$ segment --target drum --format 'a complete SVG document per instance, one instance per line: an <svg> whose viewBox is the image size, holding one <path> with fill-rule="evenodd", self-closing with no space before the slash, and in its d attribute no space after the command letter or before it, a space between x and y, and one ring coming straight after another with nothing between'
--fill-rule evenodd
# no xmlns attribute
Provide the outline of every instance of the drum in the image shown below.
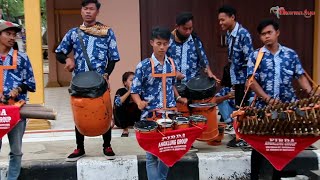
<svg viewBox="0 0 320 180"><path fill-rule="evenodd" d="M112 107L111 103L110 92L107 88L107 84L103 77L95 72L91 71L80 73L73 77L69 90L71 97L71 105L73 113L75 125L81 134L87 136L96 136L101 135L105 133L109 130L112 118Z"/></svg>
<svg viewBox="0 0 320 180"><path fill-rule="evenodd" d="M145 133L156 132L158 127L158 124L154 121L143 120L139 121L134 124L134 128L135 130L140 132L141 133Z"/></svg>
<svg viewBox="0 0 320 180"><path fill-rule="evenodd" d="M190 123L198 126L201 127L205 126L207 123L207 118L205 116L201 115L193 115L189 117L189 119Z"/></svg>
<svg viewBox="0 0 320 180"><path fill-rule="evenodd" d="M189 119L186 117L177 117L175 118L175 122L174 129L176 130L189 128L190 126Z"/></svg>
<svg viewBox="0 0 320 180"><path fill-rule="evenodd" d="M218 135L219 134L218 129L217 114L216 110L216 106L212 106L212 104L215 104L215 98L206 98L208 99L200 100L194 100L191 102L195 104L199 104L201 105L192 108L192 115L200 115L204 116L207 120L207 128L201 135L197 140L202 141L207 141L215 139ZM202 106L202 104L205 104L205 106Z"/></svg>
<svg viewBox="0 0 320 180"><path fill-rule="evenodd" d="M160 132L172 131L174 126L174 122L170 119L159 119L156 121L160 130Z"/></svg>
<svg viewBox="0 0 320 180"><path fill-rule="evenodd" d="M226 124L227 123L222 122L218 123L218 128L219 134L214 140L210 141L207 142L208 145L217 146L222 144L222 141L224 137L225 127L226 129Z"/></svg>
<svg viewBox="0 0 320 180"><path fill-rule="evenodd" d="M216 92L216 81L213 79L206 76L204 76L200 75L191 79L186 85L187 89L187 98L193 100L199 100L209 98L214 96Z"/></svg>

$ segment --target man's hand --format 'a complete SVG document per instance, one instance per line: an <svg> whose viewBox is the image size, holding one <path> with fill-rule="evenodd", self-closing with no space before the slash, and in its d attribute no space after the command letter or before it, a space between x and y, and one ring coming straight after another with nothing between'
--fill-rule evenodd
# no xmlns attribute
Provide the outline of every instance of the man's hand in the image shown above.
<svg viewBox="0 0 320 180"><path fill-rule="evenodd" d="M2 94L0 94L0 101L4 101L5 96Z"/></svg>
<svg viewBox="0 0 320 180"><path fill-rule="evenodd" d="M188 99L186 98L179 98L178 101L179 102L183 104L187 104L188 103Z"/></svg>
<svg viewBox="0 0 320 180"><path fill-rule="evenodd" d="M181 80L185 78L185 74L184 76L181 72L177 71L176 74L176 76L177 80Z"/></svg>
<svg viewBox="0 0 320 180"><path fill-rule="evenodd" d="M66 65L65 63L64 69L69 72L72 72L74 70L75 66L75 64L74 59L70 58L67 58L66 61Z"/></svg>
<svg viewBox="0 0 320 180"><path fill-rule="evenodd" d="M144 101L141 101L138 103L138 107L141 111L142 110L148 106L148 102Z"/></svg>
<svg viewBox="0 0 320 180"><path fill-rule="evenodd" d="M227 94L227 95L229 99L234 99L235 97L235 93L236 92L232 91Z"/></svg>
<svg viewBox="0 0 320 180"><path fill-rule="evenodd" d="M15 98L19 95L19 88L15 88L11 90L9 94L10 97L14 99Z"/></svg>
<svg viewBox="0 0 320 180"><path fill-rule="evenodd" d="M217 83L220 83L222 81L216 77L211 71L212 70L207 70L204 72L206 72L208 77L211 78L215 79Z"/></svg>

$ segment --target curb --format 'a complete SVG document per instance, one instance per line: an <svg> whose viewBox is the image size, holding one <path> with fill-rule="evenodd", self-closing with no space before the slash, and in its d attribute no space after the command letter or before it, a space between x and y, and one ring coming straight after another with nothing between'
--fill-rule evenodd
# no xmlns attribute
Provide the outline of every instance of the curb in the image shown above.
<svg viewBox="0 0 320 180"><path fill-rule="evenodd" d="M21 173L19 179L28 180L100 180L146 180L145 155L129 155L127 156L119 156L114 160L108 160L104 157L86 157L82 158L76 162L66 162L64 160L27 161L23 161ZM190 153L186 155L170 169L168 176L168 180L201 180L216 179L221 180L246 179L250 179L250 158L251 152L234 151L232 152L193 153ZM294 169L308 176L311 174L310 170L319 170L320 154L320 150L306 150L299 154L297 158L292 161L285 169L286 170ZM2 180L7 179L4 178L8 168L8 164L4 163L0 163L0 167ZM265 167L263 170L263 175L270 176L270 163L266 162Z"/></svg>

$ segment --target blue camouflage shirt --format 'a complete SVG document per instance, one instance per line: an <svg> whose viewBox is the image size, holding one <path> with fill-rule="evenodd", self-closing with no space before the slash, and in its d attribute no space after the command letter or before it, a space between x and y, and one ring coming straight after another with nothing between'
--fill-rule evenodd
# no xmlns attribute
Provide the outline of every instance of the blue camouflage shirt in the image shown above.
<svg viewBox="0 0 320 180"><path fill-rule="evenodd" d="M236 23L236 25L232 32L228 32L227 34L228 54L228 58L231 63L230 70L231 82L233 85L238 84L245 84L247 75L246 72L247 67L246 67L248 60L249 56L253 51L252 40L250 34L247 29L243 28L239 23ZM232 42L234 39L233 52L231 50Z"/></svg>
<svg viewBox="0 0 320 180"><path fill-rule="evenodd" d="M29 91L33 92L37 89L36 88L35 80L31 63L28 57L25 53L19 51L18 53L17 60L17 68L15 69L4 69L3 72L3 86L4 84L3 91L3 95L7 96L10 92L12 89L16 88L22 84L24 84L28 86ZM13 62L13 48L11 48L11 49L6 57L4 61L0 60L0 65L3 66L11 66ZM27 100L27 94L19 94L17 98L19 100Z"/></svg>
<svg viewBox="0 0 320 180"><path fill-rule="evenodd" d="M298 78L305 73L298 57L295 51L279 44L279 50L273 55L269 50L262 46L262 51L264 54L261 62L255 74L255 78L265 92L271 97L280 99L283 102L292 102L296 100L296 95L295 95L292 83L293 78L299 79ZM259 49L256 49L250 56L248 63L248 76L253 75L254 67ZM266 105L266 103L260 99L256 103L258 107L262 107Z"/></svg>
<svg viewBox="0 0 320 180"><path fill-rule="evenodd" d="M137 65L131 89L131 94L139 94L142 100L147 101L148 105L142 112L141 118L147 117L149 111L152 110L163 107L163 99L162 82L162 78L156 78L152 77L151 63L148 57L142 61ZM173 89L176 79L175 77L166 77L166 90L167 108L174 107L176 106L176 102L174 96L174 91ZM152 57L155 67L155 74L162 74L169 73L173 72L173 68L168 58L165 56L165 62L163 66L156 58L153 54Z"/></svg>
<svg viewBox="0 0 320 180"><path fill-rule="evenodd" d="M199 75L201 68L204 68L209 64L208 61L205 51L201 42L198 38L193 38L191 34L188 39L183 43L177 42L174 38L174 36L171 36L169 47L167 53L168 56L172 58L175 62L178 71L182 73L186 77L181 81L186 82L187 82L192 78L198 75ZM196 40L202 57L203 58L202 62L200 62L200 58L198 55L195 45Z"/></svg>
<svg viewBox="0 0 320 180"><path fill-rule="evenodd" d="M231 88L229 87L224 87L222 88L221 88L219 92L214 96L216 97L220 97L225 96L229 93L231 92ZM230 106L235 107L235 99L233 98L234 99L229 99L227 100Z"/></svg>
<svg viewBox="0 0 320 180"><path fill-rule="evenodd" d="M85 48L86 48L93 70L101 74L105 74L105 68L107 67L108 61L116 61L120 60L115 34L111 28L108 31L107 36L101 37L96 36L85 33L81 30L81 34L83 38ZM57 48L55 52L59 54L61 52L67 55L73 50L74 54L75 64L75 68L73 72L73 76L81 72L89 71L85 58L83 54L82 50L78 36L77 29L79 28L73 28L67 32L60 44Z"/></svg>

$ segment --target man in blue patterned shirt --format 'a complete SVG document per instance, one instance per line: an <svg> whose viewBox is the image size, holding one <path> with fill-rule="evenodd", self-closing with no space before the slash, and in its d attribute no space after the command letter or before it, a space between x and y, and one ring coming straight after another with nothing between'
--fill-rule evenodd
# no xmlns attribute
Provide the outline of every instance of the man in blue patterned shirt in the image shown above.
<svg viewBox="0 0 320 180"><path fill-rule="evenodd" d="M218 13L219 13L218 17L219 23L222 29L227 31L228 58L228 60L231 64L230 70L231 82L235 89L235 97L236 105L239 106L241 102L244 95L245 85L247 75L246 72L246 67L249 56L253 50L251 36L247 29L246 29L236 21L236 10L232 7L226 5L219 8ZM247 101L244 103L247 105Z"/></svg>
<svg viewBox="0 0 320 180"><path fill-rule="evenodd" d="M81 47L77 31L80 29L80 34L83 39L84 45L88 54L92 69L98 73L105 76L107 80L113 70L116 62L120 61L115 35L112 29L96 21L96 16L98 15L101 4L96 0L83 0L82 4L81 13L84 23L80 27L73 28L67 32L60 44L56 50L56 57L59 62L65 65L65 69L73 73L73 76L85 71L89 71L83 51ZM84 144L84 135L81 134L75 126L77 147L72 154L68 155L67 161L75 161L84 156L85 155ZM113 159L115 155L111 147L110 141L111 141L111 127L103 136L104 143L103 146L103 152L109 159ZM66 56L73 50L74 54L73 58Z"/></svg>
<svg viewBox="0 0 320 180"><path fill-rule="evenodd" d="M296 99L292 83L293 79L297 79L298 82L302 89L309 93L313 90L305 75L298 56L295 51L279 44L278 39L280 33L279 28L279 24L272 20L263 20L258 26L257 30L260 35L260 39L264 45L261 49L264 54L260 64L256 72L254 80L250 88L261 98L257 101L256 106L261 108L267 105L267 103L272 104L278 101L285 102L294 102ZM251 159L251 180L257 180L259 177L259 171L261 167L261 162L264 157L253 149ZM259 49L257 49L251 54L249 58L247 71L248 76L253 75L254 68L256 61ZM274 169L274 178L280 179L279 177L279 172Z"/></svg>
<svg viewBox="0 0 320 180"><path fill-rule="evenodd" d="M184 12L179 14L176 18L176 22L175 29L172 33L170 40L170 45L167 54L169 57L173 58L177 67L178 72L177 73L177 79L183 82L187 82L194 77L200 74L202 69L209 77L214 78L219 82L220 80L215 77L212 72L209 65L208 59L205 52L203 45L200 39L193 31L193 15L188 12Z"/></svg>
<svg viewBox="0 0 320 180"><path fill-rule="evenodd" d="M141 118L144 118L152 116L152 110L166 107L167 108L176 107L176 101L186 104L188 99L180 97L175 87L176 77L173 75L166 77L166 85L165 90L163 90L161 77L154 77L152 71L152 62L154 65L154 72L156 76L160 74L164 75L172 73L176 71L174 63L174 61L169 59L166 55L167 50L169 46L170 33L169 28L157 27L152 30L152 33L150 43L153 48L153 53L151 58L147 58L142 61L137 65L133 82L131 89L131 96L135 103L137 103L138 107L142 112ZM149 180L166 180L167 175L169 168L158 158L150 153L146 152L146 163L147 175ZM166 99L166 104L164 103L164 99ZM166 97L163 95L166 94Z"/></svg>
<svg viewBox="0 0 320 180"><path fill-rule="evenodd" d="M1 87L0 97L0 101L3 102L8 98L12 98L16 101L21 100L27 100L27 92L35 92L36 86L33 72L30 60L26 54L20 51L13 49L15 43L17 32L20 32L22 30L17 25L7 21L0 20L0 65L4 68L0 71L3 75L1 80L3 86ZM18 179L20 172L21 168L22 150L21 152L22 144L22 140L24 133L26 125L26 119L21 119L15 127L7 134L9 141L10 146L10 150L9 157L10 155L8 174L8 180L14 180ZM15 69L6 69L5 66L13 66L15 60L16 64ZM0 138L0 151L1 149L2 141Z"/></svg>
<svg viewBox="0 0 320 180"><path fill-rule="evenodd" d="M227 31L228 58L228 61L231 62L230 71L231 82L234 87L235 93L235 100L236 106L240 106L240 105L245 93L245 84L247 75L246 74L246 67L249 55L253 51L252 42L250 34L247 29L243 28L236 20L236 11L233 7L225 5L218 9L218 17L219 23L222 29ZM228 142L227 147L237 147L244 146L247 144L242 140L237 137ZM244 101L244 105L248 105L249 101L248 102L248 97L247 95Z"/></svg>

